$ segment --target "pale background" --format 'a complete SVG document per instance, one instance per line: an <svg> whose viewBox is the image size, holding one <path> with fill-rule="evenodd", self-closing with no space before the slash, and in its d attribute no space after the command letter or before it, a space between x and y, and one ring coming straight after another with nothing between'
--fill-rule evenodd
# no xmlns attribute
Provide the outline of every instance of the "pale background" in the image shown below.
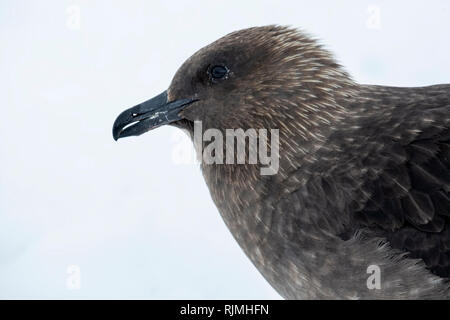
<svg viewBox="0 0 450 320"><path fill-rule="evenodd" d="M105 1L93 0L63 1L38 1L0 0L0 298L106 298L279 299L278 295L264 280L242 252L226 228L211 200L198 167L192 163L180 164L190 147L175 128L164 127L143 136L114 142L111 133L112 124L119 112L165 90L178 67L195 51L226 33L246 27L277 23L303 28L320 39L359 82L405 86L450 83L450 1L241 1Z"/></svg>

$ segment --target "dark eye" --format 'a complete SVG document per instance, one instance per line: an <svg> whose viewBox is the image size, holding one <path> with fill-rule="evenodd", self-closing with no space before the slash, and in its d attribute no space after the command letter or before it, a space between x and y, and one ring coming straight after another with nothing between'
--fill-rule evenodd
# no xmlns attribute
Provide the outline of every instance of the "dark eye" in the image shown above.
<svg viewBox="0 0 450 320"><path fill-rule="evenodd" d="M212 66L210 70L210 75L213 80L219 80L225 78L228 74L229 71L227 67L220 65L215 65L217 66Z"/></svg>

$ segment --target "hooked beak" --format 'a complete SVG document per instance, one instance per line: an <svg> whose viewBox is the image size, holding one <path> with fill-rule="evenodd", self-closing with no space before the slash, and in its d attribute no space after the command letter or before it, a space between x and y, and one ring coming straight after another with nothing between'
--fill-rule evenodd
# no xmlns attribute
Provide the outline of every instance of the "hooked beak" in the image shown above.
<svg viewBox="0 0 450 320"><path fill-rule="evenodd" d="M124 111L118 116L113 125L113 138L117 140L124 137L140 135L150 130L169 123L182 119L178 114L183 109L188 105L198 100L192 99L183 99L170 102L167 101L167 91L164 92L151 99Z"/></svg>

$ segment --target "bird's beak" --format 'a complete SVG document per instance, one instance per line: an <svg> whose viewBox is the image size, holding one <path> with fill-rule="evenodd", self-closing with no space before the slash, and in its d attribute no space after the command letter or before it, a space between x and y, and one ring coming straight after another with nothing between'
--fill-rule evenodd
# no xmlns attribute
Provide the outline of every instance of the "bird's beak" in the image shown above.
<svg viewBox="0 0 450 320"><path fill-rule="evenodd" d="M192 99L184 99L168 102L167 90L151 99L124 111L118 116L113 125L113 136L115 140L125 137L132 136L137 136L155 128L181 119L182 118L178 115L181 110L196 100Z"/></svg>

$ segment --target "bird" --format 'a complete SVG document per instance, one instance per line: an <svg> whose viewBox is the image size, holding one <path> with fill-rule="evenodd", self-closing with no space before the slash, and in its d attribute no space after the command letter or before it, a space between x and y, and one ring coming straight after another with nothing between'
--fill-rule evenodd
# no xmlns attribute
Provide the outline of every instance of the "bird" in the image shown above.
<svg viewBox="0 0 450 320"><path fill-rule="evenodd" d="M262 163L201 162L200 168L213 200L226 225L241 248L271 286L285 299L449 299L450 248L450 84L442 84L419 87L394 87L357 83L318 40L301 29L278 25L269 25L248 28L232 32L199 50L184 62L175 74L167 90L155 97L122 112L113 124L113 139L139 135L163 125L171 125L186 131L196 146L208 147L208 139L195 143L195 124L201 122L202 130L215 129L225 134L228 129L278 129L279 140L277 148L279 166L273 174L261 174ZM271 145L267 138L261 145Z"/></svg>

